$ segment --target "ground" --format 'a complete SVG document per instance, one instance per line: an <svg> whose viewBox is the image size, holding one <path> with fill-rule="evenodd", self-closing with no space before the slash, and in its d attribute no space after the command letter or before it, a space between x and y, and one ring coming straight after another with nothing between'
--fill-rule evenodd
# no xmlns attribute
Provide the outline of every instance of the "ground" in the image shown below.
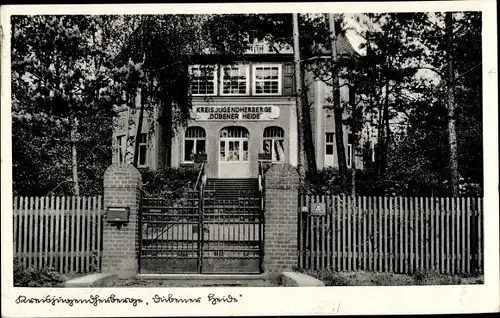
<svg viewBox="0 0 500 318"><path fill-rule="evenodd" d="M323 281L326 286L391 286L414 285L453 285L476 284L484 284L484 277L481 275L476 276L454 275L445 275L431 272L425 273L421 272L411 275L388 273L360 272L342 272L320 271L306 271L305 274L315 277Z"/></svg>
<svg viewBox="0 0 500 318"><path fill-rule="evenodd" d="M275 287L279 285L272 280L258 279L236 281L238 280L198 280L194 279L184 280L169 280L147 279L131 278L129 279L116 279L105 282L102 287Z"/></svg>

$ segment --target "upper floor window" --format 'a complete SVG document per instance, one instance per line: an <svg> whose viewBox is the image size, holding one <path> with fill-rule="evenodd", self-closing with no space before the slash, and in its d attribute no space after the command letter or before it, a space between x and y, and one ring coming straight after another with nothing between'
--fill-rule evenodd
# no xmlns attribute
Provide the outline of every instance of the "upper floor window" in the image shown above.
<svg viewBox="0 0 500 318"><path fill-rule="evenodd" d="M348 133L348 137L347 152L346 164L348 168L350 168L352 167L352 163L354 159L353 144L353 137L352 133Z"/></svg>
<svg viewBox="0 0 500 318"><path fill-rule="evenodd" d="M139 136L139 146L138 167L146 167L147 165L147 134L145 133L141 133Z"/></svg>
<svg viewBox="0 0 500 318"><path fill-rule="evenodd" d="M253 65L253 95L281 95L282 80L281 71L281 64L264 64L260 65Z"/></svg>
<svg viewBox="0 0 500 318"><path fill-rule="evenodd" d="M206 154L206 134L205 130L201 127L188 127L185 134L184 147L184 161L189 162L193 161L196 154Z"/></svg>
<svg viewBox="0 0 500 318"><path fill-rule="evenodd" d="M325 135L325 155L324 159L325 163L325 166L334 166L335 162L334 151L335 140L334 139L334 133L332 132L326 132Z"/></svg>
<svg viewBox="0 0 500 318"><path fill-rule="evenodd" d="M217 82L216 67L212 65L196 65L190 67L191 83L191 91L192 95L216 95L217 89Z"/></svg>
<svg viewBox="0 0 500 318"><path fill-rule="evenodd" d="M284 131L281 127L266 127L263 134L263 152L266 154L271 154L271 161L284 161L285 152L284 141Z"/></svg>
<svg viewBox="0 0 500 318"><path fill-rule="evenodd" d="M249 67L246 65L236 65L232 66L226 66L221 69L222 84L221 91L221 95L248 95L249 91Z"/></svg>
<svg viewBox="0 0 500 318"><path fill-rule="evenodd" d="M125 162L126 146L126 136L124 135L119 135L121 136L117 136L116 144L117 146L117 161L118 163L122 163Z"/></svg>

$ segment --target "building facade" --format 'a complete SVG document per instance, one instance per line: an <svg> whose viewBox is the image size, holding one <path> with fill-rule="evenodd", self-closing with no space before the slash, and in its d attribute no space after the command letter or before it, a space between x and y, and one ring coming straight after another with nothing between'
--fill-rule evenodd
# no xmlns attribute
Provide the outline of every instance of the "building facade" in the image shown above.
<svg viewBox="0 0 500 318"><path fill-rule="evenodd" d="M293 51L286 48L277 53L265 45L257 45L247 52L243 61L229 65L219 65L215 56L211 63L195 64L190 67L192 102L192 112L187 127L182 128L173 136L170 162L172 167L187 166L194 165L196 154L206 154L206 170L208 178L253 178L258 176L258 160L264 158L275 163L289 163L296 166L298 158L297 145L298 141L293 58ZM332 89L322 81L316 78L310 73L305 73L310 105L312 130L318 169L337 166L334 117L328 102ZM165 162L162 138L156 129L150 129L155 120L149 120L156 114L145 115L139 140L139 160L138 168L161 169ZM134 124L130 125L130 115L137 120L138 112L125 109L120 114L113 137L115 150L114 162L131 161L133 150L133 146L127 144L128 137L135 136ZM344 144L346 148L346 159L349 167L354 159L348 127L344 127ZM340 54L356 54L347 39L343 38L338 42ZM340 94L343 101L353 98L353 92L348 85L341 85ZM356 157L356 167L360 168L362 163L360 159ZM135 103L140 106L140 97Z"/></svg>

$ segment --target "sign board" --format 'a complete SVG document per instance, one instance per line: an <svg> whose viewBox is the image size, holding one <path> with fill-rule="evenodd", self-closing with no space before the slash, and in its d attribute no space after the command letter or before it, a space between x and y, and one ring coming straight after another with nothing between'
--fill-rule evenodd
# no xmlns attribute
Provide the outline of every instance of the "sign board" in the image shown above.
<svg viewBox="0 0 500 318"><path fill-rule="evenodd" d="M324 203L311 203L311 215L325 215L326 213L326 204Z"/></svg>
<svg viewBox="0 0 500 318"><path fill-rule="evenodd" d="M272 121L280 117L280 108L276 106L194 106L192 110L192 117L197 121Z"/></svg>

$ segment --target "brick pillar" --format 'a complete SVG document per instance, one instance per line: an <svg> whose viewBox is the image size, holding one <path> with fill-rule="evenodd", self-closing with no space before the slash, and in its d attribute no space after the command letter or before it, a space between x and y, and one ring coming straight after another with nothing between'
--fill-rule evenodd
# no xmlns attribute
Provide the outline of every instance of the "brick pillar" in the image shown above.
<svg viewBox="0 0 500 318"><path fill-rule="evenodd" d="M298 225L298 200L299 178L296 168L289 164L275 164L265 173L265 208L264 257L263 264L265 272L275 272L288 271L298 265L298 243L297 239Z"/></svg>
<svg viewBox="0 0 500 318"><path fill-rule="evenodd" d="M130 208L129 223L123 224L119 229L115 224L109 223L104 218L103 231L103 241L102 272L110 272L115 273L120 277L130 277L136 275L138 271L139 233L138 211L140 200L140 190L142 186L142 179L138 170L131 165L126 163L114 163L105 171L104 178L104 212L110 206Z"/></svg>

